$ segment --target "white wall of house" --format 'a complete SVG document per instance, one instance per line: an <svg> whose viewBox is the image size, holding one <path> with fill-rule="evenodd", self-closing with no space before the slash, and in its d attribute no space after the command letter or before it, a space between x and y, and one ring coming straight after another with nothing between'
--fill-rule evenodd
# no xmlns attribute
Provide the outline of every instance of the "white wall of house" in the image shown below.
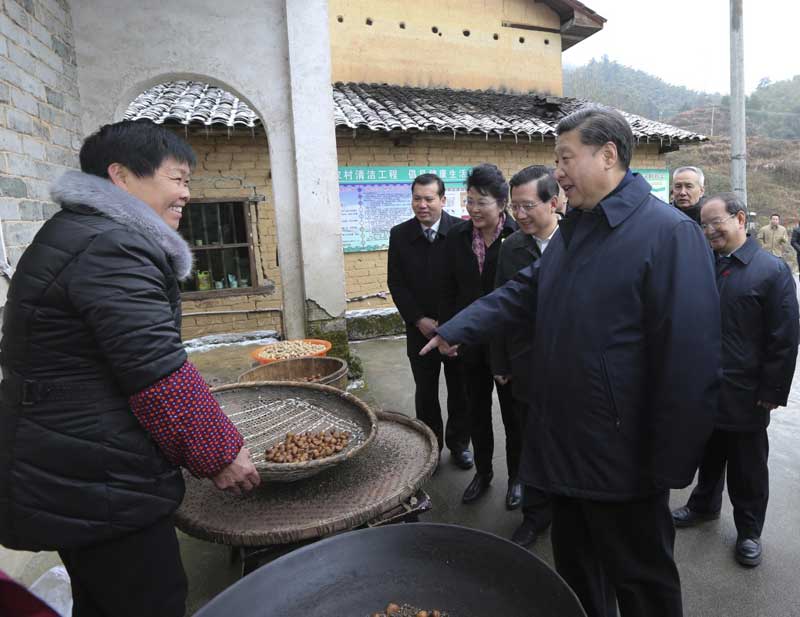
<svg viewBox="0 0 800 617"><path fill-rule="evenodd" d="M71 0L83 127L87 134L103 124L121 119L129 103L141 92L158 83L176 79L194 79L222 87L247 102L259 116L267 129L278 235L278 249L283 285L284 325L288 337L304 335L307 301L335 318L345 311L343 254L341 245L333 106L330 90L331 76L327 8L326 0L243 0L233 5L215 0L145 0L123 3L113 0Z"/></svg>

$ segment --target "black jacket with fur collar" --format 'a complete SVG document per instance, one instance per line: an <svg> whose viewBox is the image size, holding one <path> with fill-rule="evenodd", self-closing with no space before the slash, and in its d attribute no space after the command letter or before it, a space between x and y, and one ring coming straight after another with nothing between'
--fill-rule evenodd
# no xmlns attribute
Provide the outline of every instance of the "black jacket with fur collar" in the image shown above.
<svg viewBox="0 0 800 617"><path fill-rule="evenodd" d="M0 345L4 378L0 396L0 543L14 549L55 550L85 546L136 531L175 511L185 490L180 470L167 461L130 411L127 398L180 368L187 359L180 337L180 297L178 279L188 276L193 263L188 245L150 207L104 179L70 171L53 186L52 195L63 209L44 224L19 262L9 290Z"/></svg>

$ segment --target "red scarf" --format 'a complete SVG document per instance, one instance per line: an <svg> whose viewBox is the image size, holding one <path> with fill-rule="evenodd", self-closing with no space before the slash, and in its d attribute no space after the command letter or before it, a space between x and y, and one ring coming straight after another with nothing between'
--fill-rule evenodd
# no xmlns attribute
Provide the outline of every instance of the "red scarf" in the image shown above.
<svg viewBox="0 0 800 617"><path fill-rule="evenodd" d="M480 273L482 274L484 266L487 247L482 234L481 230L477 229L473 225L472 236L472 250L477 259ZM500 235L504 226L505 214L501 214L500 216L490 244L494 243Z"/></svg>

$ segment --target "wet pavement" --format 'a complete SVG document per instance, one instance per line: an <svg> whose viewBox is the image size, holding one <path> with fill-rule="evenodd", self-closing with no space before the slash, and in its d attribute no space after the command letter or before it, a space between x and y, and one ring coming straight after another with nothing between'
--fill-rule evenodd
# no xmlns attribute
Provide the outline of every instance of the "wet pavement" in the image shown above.
<svg viewBox="0 0 800 617"><path fill-rule="evenodd" d="M677 530L675 553L683 585L685 616L690 617L755 617L800 616L800 587L797 583L800 570L800 447L800 374L796 373L788 407L774 411L770 429L770 502L762 538L764 553L763 563L755 569L744 569L734 561L733 552L736 536L730 503L725 493L721 519L694 528ZM490 492L479 502L468 506L460 503L461 493L472 476L472 472L459 470L444 459L442 469L425 488L433 499L434 508L426 520L470 526L509 537L522 517L518 512L507 512L504 507L507 474L504 453L504 439L498 404L495 398L494 414L495 444L494 464L495 476ZM364 397L386 408L413 414L413 383L405 354L405 340L362 341L353 347L364 363L369 390ZM552 555L549 534L545 533L530 550L552 565ZM684 506L691 489L672 491L671 507Z"/></svg>
<svg viewBox="0 0 800 617"><path fill-rule="evenodd" d="M677 532L676 557L683 582L685 615L701 617L721 616L732 617L800 616L800 586L796 583L800 562L800 381L796 374L789 407L774 412L769 432L771 497L763 536L764 560L760 567L748 570L739 566L732 557L736 536L730 504L725 496L721 520ZM521 520L520 511L508 512L504 506L507 477L502 424L495 400L494 419L495 434L494 481L488 493L475 504L461 505L461 494L474 473L456 468L445 453L439 471L424 487L432 499L433 509L422 517L425 521L455 523L509 537ZM363 361L367 388L353 393L376 407L413 415L413 381L406 356L404 338L391 338L352 343L352 349ZM239 578L240 566L227 548L180 534L182 556L190 585L188 610L190 615ZM190 358L212 386L236 381L237 376L252 366L248 352L256 346L230 346L203 353L193 353ZM26 554L5 552L0 548L0 568L11 571L15 577L28 584L58 561L53 553ZM549 533L545 532L530 550L552 565ZM690 489L672 492L672 506L677 507L685 503ZM442 402L445 395L442 377Z"/></svg>

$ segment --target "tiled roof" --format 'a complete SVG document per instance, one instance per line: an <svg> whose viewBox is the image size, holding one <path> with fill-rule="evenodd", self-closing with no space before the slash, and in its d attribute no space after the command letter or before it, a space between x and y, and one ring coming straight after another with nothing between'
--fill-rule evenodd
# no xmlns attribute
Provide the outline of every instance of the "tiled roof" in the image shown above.
<svg viewBox="0 0 800 617"><path fill-rule="evenodd" d="M417 131L492 134L531 138L554 137L557 124L563 117L591 103L578 99L532 94L515 94L492 91L477 91L408 87L379 84L336 83L333 90L335 125L379 131ZM707 140L704 136L635 115L622 112L628 120L637 139L684 143Z"/></svg>
<svg viewBox="0 0 800 617"><path fill-rule="evenodd" d="M148 119L156 123L175 122L183 124L224 125L230 127L242 125L252 128L260 123L258 116L252 111L248 105L232 94L224 90L201 82L185 81L176 81L159 84L141 94L129 105L124 117L129 120Z"/></svg>
<svg viewBox="0 0 800 617"><path fill-rule="evenodd" d="M335 126L384 132L442 132L522 137L528 139L554 137L556 127L561 118L589 104L583 100L534 94L514 94L491 91L452 90L445 88L423 88L375 84L338 83L333 86ZM170 122L188 124L255 127L260 121L256 114L242 101L226 91L199 82L177 81L158 85L140 95L131 103L125 115L126 119L146 118L158 123ZM634 135L638 140L667 142L678 144L705 141L705 136L623 112L631 125Z"/></svg>

